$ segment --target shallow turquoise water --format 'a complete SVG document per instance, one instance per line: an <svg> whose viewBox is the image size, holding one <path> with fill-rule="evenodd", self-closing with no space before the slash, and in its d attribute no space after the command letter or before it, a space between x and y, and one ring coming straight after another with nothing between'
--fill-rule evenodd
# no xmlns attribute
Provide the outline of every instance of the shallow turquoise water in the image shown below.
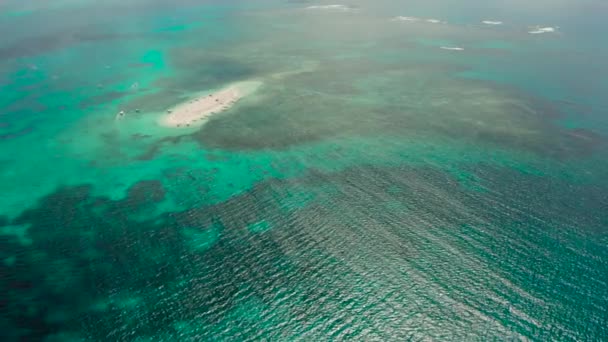
<svg viewBox="0 0 608 342"><path fill-rule="evenodd" d="M345 9L309 8L315 1L110 1L101 3L73 0L52 3L8 1L0 4L0 33L0 60L0 287L0 329L3 341L25 341L372 340L604 340L608 333L608 239L607 84L608 50L603 44L607 6L596 0L525 4L469 1L457 5L439 0L403 4L399 1L344 1ZM166 128L157 123L167 109L200 93L249 79L262 82L262 88L198 128ZM557 32L535 35L528 33L534 25L559 26ZM481 20L504 20L504 25L482 25ZM418 17L418 21L397 21L396 16ZM440 47L462 47L462 51L445 50Z"/></svg>

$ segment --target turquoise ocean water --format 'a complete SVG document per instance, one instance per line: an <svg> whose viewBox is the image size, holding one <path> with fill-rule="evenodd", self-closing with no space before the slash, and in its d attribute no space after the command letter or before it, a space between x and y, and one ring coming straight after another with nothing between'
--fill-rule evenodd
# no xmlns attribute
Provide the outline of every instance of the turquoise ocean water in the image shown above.
<svg viewBox="0 0 608 342"><path fill-rule="evenodd" d="M0 335L1 341L377 341L438 340L457 341L530 340L599 341L608 339L608 49L606 43L608 4L599 0L479 1L241 0L24 1L9 0L0 2ZM260 81L263 86L199 128L166 128L158 123L168 108L233 82ZM530 34L539 28L553 28L552 32Z"/></svg>

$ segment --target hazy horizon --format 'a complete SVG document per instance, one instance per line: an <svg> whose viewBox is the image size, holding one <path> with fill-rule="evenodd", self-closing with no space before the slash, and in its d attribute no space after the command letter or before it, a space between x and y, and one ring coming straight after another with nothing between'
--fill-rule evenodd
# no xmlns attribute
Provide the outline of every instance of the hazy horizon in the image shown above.
<svg viewBox="0 0 608 342"><path fill-rule="evenodd" d="M607 336L608 275L608 89L607 4L601 0L517 1L315 1L297 0L215 1L8 1L0 2L0 291L0 335L3 341L160 341L491 340L601 340Z"/></svg>

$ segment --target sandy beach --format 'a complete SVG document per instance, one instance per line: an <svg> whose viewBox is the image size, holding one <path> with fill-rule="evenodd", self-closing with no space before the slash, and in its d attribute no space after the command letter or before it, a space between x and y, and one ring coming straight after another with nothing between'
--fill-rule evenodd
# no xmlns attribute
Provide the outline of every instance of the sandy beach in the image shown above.
<svg viewBox="0 0 608 342"><path fill-rule="evenodd" d="M227 110L244 97L254 92L262 83L258 81L245 81L234 83L213 93L208 93L192 99L167 110L167 114L162 117L160 121L161 124L168 127L189 127L202 124L207 121L210 116Z"/></svg>

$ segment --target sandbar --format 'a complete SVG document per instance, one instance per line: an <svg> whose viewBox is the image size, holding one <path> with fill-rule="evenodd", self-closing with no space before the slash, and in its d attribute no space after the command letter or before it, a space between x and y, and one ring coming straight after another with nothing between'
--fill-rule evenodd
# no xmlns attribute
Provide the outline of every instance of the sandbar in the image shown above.
<svg viewBox="0 0 608 342"><path fill-rule="evenodd" d="M168 110L166 114L160 119L160 124L169 127L188 127L200 125L207 121L212 115L220 113L227 110L244 97L254 92L262 83L259 81L244 81L231 84L217 91L200 95L184 103L178 105Z"/></svg>

